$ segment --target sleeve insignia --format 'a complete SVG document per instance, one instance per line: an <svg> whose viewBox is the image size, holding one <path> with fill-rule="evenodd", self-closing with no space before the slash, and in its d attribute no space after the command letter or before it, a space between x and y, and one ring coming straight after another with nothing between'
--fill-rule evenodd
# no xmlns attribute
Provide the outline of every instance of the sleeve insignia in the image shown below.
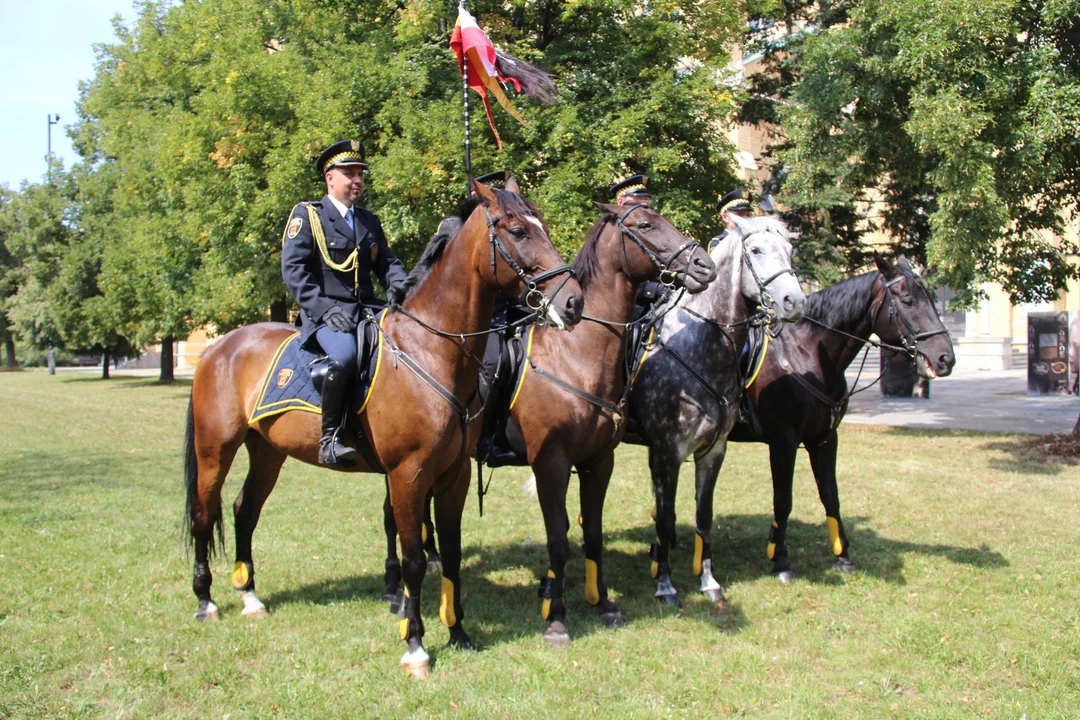
<svg viewBox="0 0 1080 720"><path fill-rule="evenodd" d="M378 246L376 242L372 242L370 246L370 257L372 263L376 262L379 252Z"/></svg>
<svg viewBox="0 0 1080 720"><path fill-rule="evenodd" d="M290 222L287 232L287 237L291 239L295 238L299 233L303 225L303 219L300 217L294 217Z"/></svg>

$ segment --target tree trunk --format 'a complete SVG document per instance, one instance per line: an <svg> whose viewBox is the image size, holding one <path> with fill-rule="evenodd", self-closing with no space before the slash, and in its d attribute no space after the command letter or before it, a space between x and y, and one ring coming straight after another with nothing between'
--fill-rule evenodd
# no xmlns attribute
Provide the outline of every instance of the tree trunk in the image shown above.
<svg viewBox="0 0 1080 720"><path fill-rule="evenodd" d="M160 358L160 371L159 382L166 383L170 383L174 381L173 351L174 337L170 335L162 339Z"/></svg>
<svg viewBox="0 0 1080 720"><path fill-rule="evenodd" d="M17 363L15 351L15 346L13 338L9 335L5 340L6 368L17 368Z"/></svg>
<svg viewBox="0 0 1080 720"><path fill-rule="evenodd" d="M106 380L110 378L109 366L110 362L110 353L107 351L102 354L102 379Z"/></svg>
<svg viewBox="0 0 1080 720"><path fill-rule="evenodd" d="M270 321L275 322L288 323L288 307L286 302L283 298L274 302L270 305Z"/></svg>
<svg viewBox="0 0 1080 720"><path fill-rule="evenodd" d="M1076 423L1072 431L1072 434L1076 435L1080 435L1080 417L1079 415Z"/></svg>

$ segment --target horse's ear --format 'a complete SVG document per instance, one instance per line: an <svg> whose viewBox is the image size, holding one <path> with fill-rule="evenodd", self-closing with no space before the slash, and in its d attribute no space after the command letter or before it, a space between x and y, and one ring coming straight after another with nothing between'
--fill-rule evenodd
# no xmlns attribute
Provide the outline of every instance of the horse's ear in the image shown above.
<svg viewBox="0 0 1080 720"><path fill-rule="evenodd" d="M733 222L742 233L745 236L748 232L751 224L749 218L744 218L733 212L734 213L727 213L726 218Z"/></svg>
<svg viewBox="0 0 1080 720"><path fill-rule="evenodd" d="M507 181L505 185L505 190L512 192L519 195L521 194L520 188L515 178L511 176Z"/></svg>
<svg viewBox="0 0 1080 720"><path fill-rule="evenodd" d="M879 271L887 279L892 279L898 275L898 271L895 265L875 251L874 258L875 263Z"/></svg>
<svg viewBox="0 0 1080 720"><path fill-rule="evenodd" d="M617 216L622 212L623 208L617 205L607 204L593 201L595 206L602 214L610 216Z"/></svg>
<svg viewBox="0 0 1080 720"><path fill-rule="evenodd" d="M494 192L486 185L470 177L470 180L473 192L480 196L485 203L493 202L495 198Z"/></svg>

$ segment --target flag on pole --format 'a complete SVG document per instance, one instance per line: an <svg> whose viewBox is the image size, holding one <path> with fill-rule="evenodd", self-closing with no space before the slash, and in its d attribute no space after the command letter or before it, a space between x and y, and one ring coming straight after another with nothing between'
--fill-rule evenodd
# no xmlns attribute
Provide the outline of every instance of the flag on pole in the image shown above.
<svg viewBox="0 0 1080 720"><path fill-rule="evenodd" d="M501 82L512 81L519 93L523 90L518 78L506 71L500 72L507 63L511 65L519 63L535 73L547 76L536 68L497 51L471 14L461 5L449 45L457 56L460 70L464 75L465 58L468 58L468 83L481 97L498 146L501 150L501 139L494 123L487 93L491 92L502 107L521 123L527 125L524 119L512 105L502 89ZM554 88L548 77L547 83L550 87L548 93L552 98Z"/></svg>

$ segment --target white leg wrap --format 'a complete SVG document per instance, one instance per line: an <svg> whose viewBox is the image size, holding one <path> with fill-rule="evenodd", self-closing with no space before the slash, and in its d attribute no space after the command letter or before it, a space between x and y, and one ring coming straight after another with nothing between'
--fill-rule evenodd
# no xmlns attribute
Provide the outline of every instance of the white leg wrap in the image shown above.
<svg viewBox="0 0 1080 720"><path fill-rule="evenodd" d="M722 588L714 579L711 572L711 559L707 559L702 561L702 572L700 580L701 583L700 588L701 592L706 592L710 590L718 590Z"/></svg>
<svg viewBox="0 0 1080 720"><path fill-rule="evenodd" d="M405 652L399 664L406 665L424 664L429 661L429 655L421 645L414 651Z"/></svg>
<svg viewBox="0 0 1080 720"><path fill-rule="evenodd" d="M244 607L241 614L244 616L266 613L265 605L258 599L254 591L243 591L240 593Z"/></svg>

